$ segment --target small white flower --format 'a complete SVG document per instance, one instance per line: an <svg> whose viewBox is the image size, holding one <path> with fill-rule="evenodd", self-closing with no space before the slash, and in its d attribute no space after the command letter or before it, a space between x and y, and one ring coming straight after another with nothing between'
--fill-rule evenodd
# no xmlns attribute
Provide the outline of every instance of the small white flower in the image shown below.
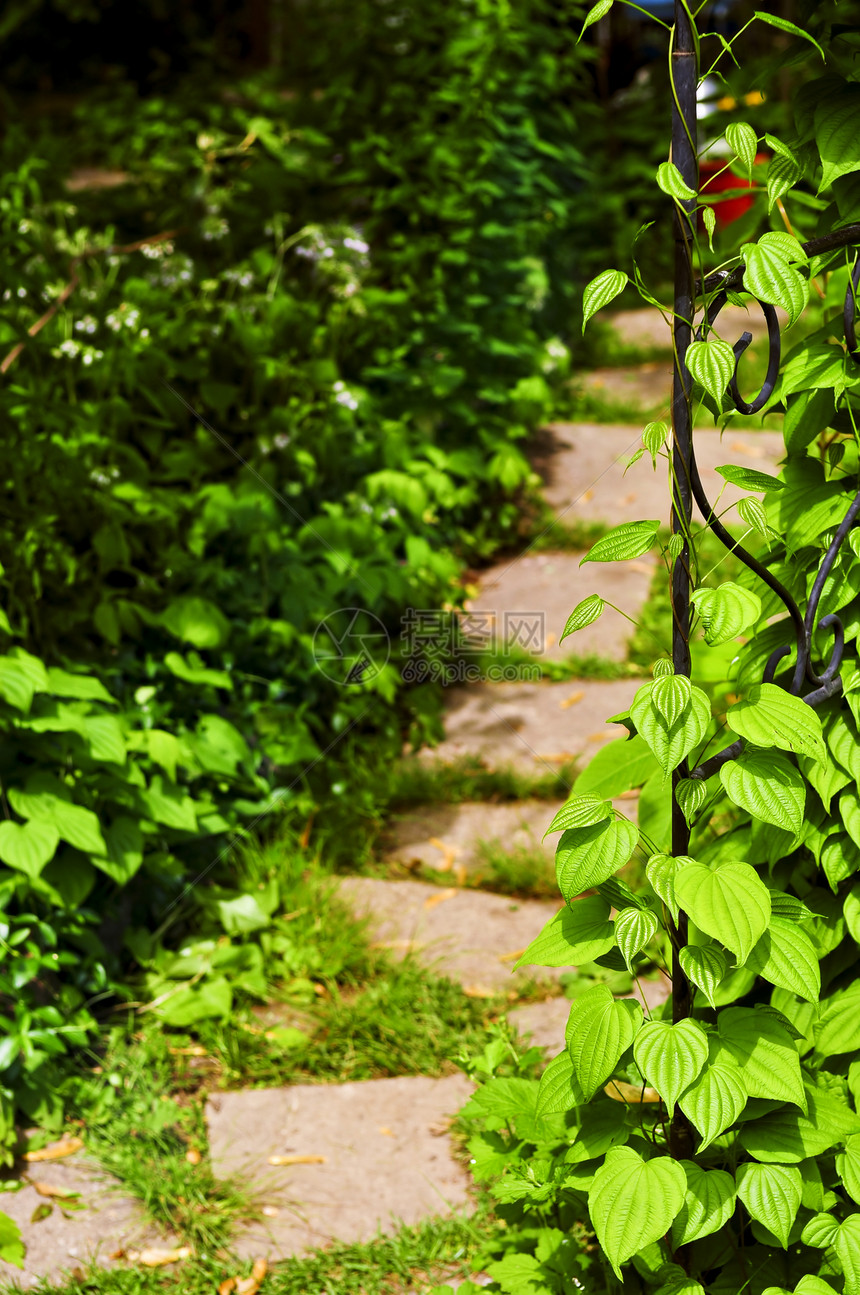
<svg viewBox="0 0 860 1295"><path fill-rule="evenodd" d="M89 334L95 333L97 326L97 321L92 316L86 315L76 322L74 326L75 331L82 332Z"/></svg>
<svg viewBox="0 0 860 1295"><path fill-rule="evenodd" d="M344 239L344 246L349 249L362 253L367 253L370 249L368 244L360 239L348 237Z"/></svg>
<svg viewBox="0 0 860 1295"><path fill-rule="evenodd" d="M291 437L285 433L278 433L273 438L275 447L279 449L284 449L291 443Z"/></svg>
<svg viewBox="0 0 860 1295"><path fill-rule="evenodd" d="M19 287L17 290L17 295L20 299L26 297L27 293L26 289L23 287Z"/></svg>
<svg viewBox="0 0 860 1295"><path fill-rule="evenodd" d="M145 328L141 329L139 335L141 339L146 339L150 337L149 329Z"/></svg>

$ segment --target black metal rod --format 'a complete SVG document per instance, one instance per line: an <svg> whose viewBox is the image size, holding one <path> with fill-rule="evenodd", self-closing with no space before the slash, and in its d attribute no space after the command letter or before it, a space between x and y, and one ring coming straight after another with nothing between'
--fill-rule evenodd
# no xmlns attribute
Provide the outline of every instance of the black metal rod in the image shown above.
<svg viewBox="0 0 860 1295"><path fill-rule="evenodd" d="M683 537L681 549L673 564L671 594L673 621L673 665L676 674L690 676L691 581L689 541L692 511L692 421L691 380L685 361L691 340L695 303L693 244L697 201L695 196L683 202L675 214L674 297L673 343L674 359L672 415L673 427L673 492L671 522L672 533ZM697 195L698 189L697 128L696 111L698 72L697 50L691 18L682 0L675 0L670 68L673 96L672 125L672 159L686 185ZM687 917L682 913L671 931L673 948L672 970L674 1023L689 1017L692 1003L691 986L680 964L680 951L687 943ZM672 775L672 855L688 855L690 831L675 794L678 782L689 775L686 760ZM686 1160L692 1153L692 1131L686 1118L677 1110L671 1126L670 1146L673 1157Z"/></svg>

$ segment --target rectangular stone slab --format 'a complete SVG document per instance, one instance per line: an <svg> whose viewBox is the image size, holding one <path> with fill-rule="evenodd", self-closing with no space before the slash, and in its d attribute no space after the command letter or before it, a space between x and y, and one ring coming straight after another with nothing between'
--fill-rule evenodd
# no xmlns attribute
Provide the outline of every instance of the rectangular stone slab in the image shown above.
<svg viewBox="0 0 860 1295"><path fill-rule="evenodd" d="M480 573L477 595L466 604L465 626L470 616L492 627L497 651L503 655L495 667L516 669L513 658L506 668L503 652L509 644L525 647L540 659L561 660L573 653L583 656L591 654L615 661L626 660L628 642L635 627L612 607L606 607L598 620L560 642L572 608L587 596L597 593L635 621L647 599L657 565L652 556L614 564L579 566L585 552L534 552L500 562Z"/></svg>
<svg viewBox="0 0 860 1295"><path fill-rule="evenodd" d="M445 689L444 741L438 747L423 750L418 758L451 762L463 756L479 756L492 768L510 766L538 775L557 771L566 761L578 759L582 768L605 741L628 735L624 726L607 724L607 718L628 709L642 680L491 683Z"/></svg>
<svg viewBox="0 0 860 1295"><path fill-rule="evenodd" d="M302 1085L221 1093L209 1098L205 1112L213 1169L218 1178L248 1181L271 1215L237 1230L235 1249L240 1256L282 1259L335 1242L352 1243L394 1232L400 1224L416 1224L423 1219L471 1209L468 1172L454 1157L447 1126L473 1091L471 1082L459 1074L436 1079L418 1075L333 1085ZM270 1156L323 1156L321 1163L272 1166Z"/></svg>
<svg viewBox="0 0 860 1295"><path fill-rule="evenodd" d="M373 941L401 958L411 954L437 973L456 981L476 996L516 990L526 976L555 981L564 969L527 967L513 973L512 967L521 953L562 906L561 898L556 902L516 899L479 891L412 881L391 881L352 876L342 882L338 891L358 915L368 917Z"/></svg>
<svg viewBox="0 0 860 1295"><path fill-rule="evenodd" d="M634 520L657 520L667 525L671 503L667 460L659 458L656 472L647 453L625 474L626 463L641 443L641 427L594 424L556 423L547 428L555 444L542 447L538 469L545 478L544 497L561 520L605 522L611 526ZM785 450L781 432L729 428L722 437L716 429L704 428L695 432L696 457L706 495L713 504L725 482L715 473L715 467L735 463L774 475ZM748 493L728 485L720 499L719 512ZM599 576L592 589L600 593ZM738 515L729 513L729 527ZM694 520L701 521L698 509L694 509Z"/></svg>

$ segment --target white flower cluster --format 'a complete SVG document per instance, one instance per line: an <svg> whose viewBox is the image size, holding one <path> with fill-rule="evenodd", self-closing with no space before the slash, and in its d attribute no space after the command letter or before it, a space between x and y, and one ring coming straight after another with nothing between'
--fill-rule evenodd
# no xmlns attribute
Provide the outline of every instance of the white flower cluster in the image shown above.
<svg viewBox="0 0 860 1295"><path fill-rule="evenodd" d="M552 373L570 358L570 352L564 343L559 338L552 338L546 344L544 350L544 356L541 363L541 367L544 373Z"/></svg>
<svg viewBox="0 0 860 1295"><path fill-rule="evenodd" d="M343 240L344 247L362 254L368 253L370 249L368 244L362 240L357 238L347 237Z"/></svg>
<svg viewBox="0 0 860 1295"><path fill-rule="evenodd" d="M103 358L103 351L82 343L74 339L67 339L57 347L52 349L52 355L56 358L75 358L79 357L84 365L89 366L94 362Z"/></svg>
<svg viewBox="0 0 860 1295"><path fill-rule="evenodd" d="M336 402L350 410L354 410L358 408L358 401L341 380L333 384Z"/></svg>
<svg viewBox="0 0 860 1295"><path fill-rule="evenodd" d="M173 287L178 284L190 282L193 277L194 264L191 258L182 253L178 253L173 256L166 257L159 268L157 273L147 276L150 284L154 286Z"/></svg>
<svg viewBox="0 0 860 1295"><path fill-rule="evenodd" d="M98 325L96 319L89 315L85 315L74 324L75 331L90 334L95 333Z"/></svg>
<svg viewBox="0 0 860 1295"><path fill-rule="evenodd" d="M120 475L120 470L116 467L112 467L105 470L99 469L93 469L89 475L92 482L97 485L104 487L119 479Z"/></svg>
<svg viewBox="0 0 860 1295"><path fill-rule="evenodd" d="M223 274L223 279L228 282L234 283L243 288L249 287L253 284L255 275L249 270L242 271L235 269L228 269Z"/></svg>
<svg viewBox="0 0 860 1295"><path fill-rule="evenodd" d="M140 320L140 311L134 307L128 307L124 302L117 311L110 312L106 317L105 322L112 331L118 332L124 327L135 330Z"/></svg>
<svg viewBox="0 0 860 1295"><path fill-rule="evenodd" d="M152 259L159 259L172 254L174 249L174 245L171 240L167 240L156 244L146 244L140 249L145 258Z"/></svg>

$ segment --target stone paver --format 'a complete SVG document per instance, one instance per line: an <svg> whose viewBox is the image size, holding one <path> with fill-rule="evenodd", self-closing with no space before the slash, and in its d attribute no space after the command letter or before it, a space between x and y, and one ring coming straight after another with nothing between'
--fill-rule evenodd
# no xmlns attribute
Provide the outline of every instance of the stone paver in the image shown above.
<svg viewBox="0 0 860 1295"><path fill-rule="evenodd" d="M422 751L416 759L451 762L464 755L478 755L491 767L512 766L535 775L557 770L561 764L573 759L581 760L583 767L603 742L627 734L622 725L606 724L607 717L627 710L641 681L632 679L616 681L485 683L445 690L445 740L435 748Z"/></svg>
<svg viewBox="0 0 860 1295"><path fill-rule="evenodd" d="M406 866L419 866L440 872L440 882L449 873L456 875L461 868L469 877L475 877L484 870L479 848L481 843L501 843L510 852L526 849L543 852L548 864L553 864L557 835L543 838L549 824L564 801L529 799L502 803L472 802L427 805L399 815L389 825L383 844L387 860ZM630 818L635 818L634 797L627 797L616 802L616 808Z"/></svg>
<svg viewBox="0 0 860 1295"><path fill-rule="evenodd" d="M646 349L665 349L671 351L672 344L670 330L660 312L652 308L646 308L601 315L602 320L612 326L620 341L628 345ZM726 305L720 313L717 322L717 334L733 345L746 330L752 334L754 342L766 337L767 327L760 307L753 305L748 312L742 307ZM783 329L787 323L787 315L779 309L778 313Z"/></svg>
<svg viewBox="0 0 860 1295"><path fill-rule="evenodd" d="M563 802L531 799L506 803L465 802L458 804L432 804L400 815L388 825L385 854L390 861L410 866L417 864L444 874L461 867L471 875L480 870L481 862L478 847L481 842L502 841L509 850L528 849L542 850L550 864L554 858L556 837L541 840L551 820Z"/></svg>
<svg viewBox="0 0 860 1295"><path fill-rule="evenodd" d="M669 511L668 466L660 459L655 473L647 453L624 475L625 464L641 442L641 429L629 426L556 423L547 428L554 438L554 448L542 453L541 468L546 478L544 496L562 521L601 521L613 525L632 520L658 519L667 523ZM775 474L785 448L781 433L773 431L740 432L730 429L721 437L717 429L696 431L696 456L706 494L713 503L724 485L719 511L743 497L747 493L727 484L715 472L716 466L737 463ZM592 566L592 591L599 591L599 581Z"/></svg>
<svg viewBox="0 0 860 1295"><path fill-rule="evenodd" d="M551 660L562 659L574 652L580 655L592 654L623 662L633 627L621 614L607 607L599 620L577 632L576 636L560 641L568 616L577 603L599 588L600 595L635 618L647 599L657 562L649 557L601 567L599 571L591 564L580 567L583 552L540 552L505 560L480 573L477 595L467 603L467 611L492 619L498 647L513 643Z"/></svg>
<svg viewBox="0 0 860 1295"><path fill-rule="evenodd" d="M414 955L433 970L456 981L475 996L490 996L496 992L515 991L528 979L556 980L565 969L525 967L515 972L511 969L519 956L561 906L562 901L519 900L484 892L406 880L392 881L353 876L341 882L340 893L359 916L367 917L374 944L389 949L394 956Z"/></svg>
<svg viewBox="0 0 860 1295"><path fill-rule="evenodd" d="M36 1285L42 1280L59 1281L62 1274L90 1259L105 1267L112 1266L112 1255L133 1248L140 1249L151 1245L165 1247L175 1243L154 1236L139 1202L121 1191L117 1183L97 1167L88 1164L79 1154L67 1160L34 1164L28 1168L27 1183L19 1191L3 1194L0 1209L12 1217L21 1229L26 1248L23 1272L0 1262L0 1282L15 1280L24 1290ZM44 1184L69 1193L78 1193L86 1208L64 1215L57 1200L37 1192L34 1183ZM48 1204L54 1206L49 1217L33 1223L34 1211Z"/></svg>
<svg viewBox="0 0 860 1295"><path fill-rule="evenodd" d="M659 417L667 416L670 403L673 371L671 364L650 362L638 366L602 368L577 376L576 383L585 393L597 396L609 406L626 406L631 412L635 409Z"/></svg>
<svg viewBox="0 0 860 1295"><path fill-rule="evenodd" d="M310 1085L221 1093L210 1097L205 1111L213 1170L218 1178L249 1181L267 1211L262 1221L239 1228L235 1248L238 1255L282 1259L337 1241L346 1243L371 1240L378 1232L394 1233L399 1223L414 1224L427 1217L470 1210L468 1171L453 1156L447 1126L471 1094L472 1084L460 1074L437 1079L416 1076L332 1085ZM315 1162L272 1165L270 1157L319 1157Z"/></svg>

